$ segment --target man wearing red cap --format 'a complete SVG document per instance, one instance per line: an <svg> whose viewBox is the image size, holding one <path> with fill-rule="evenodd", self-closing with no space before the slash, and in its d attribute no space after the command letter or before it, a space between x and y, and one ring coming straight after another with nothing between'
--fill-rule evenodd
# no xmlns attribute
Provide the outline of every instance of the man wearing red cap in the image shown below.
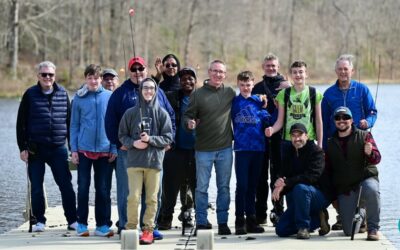
<svg viewBox="0 0 400 250"><path fill-rule="evenodd" d="M137 56L130 59L128 65L130 73L130 78L124 81L121 86L116 89L111 96L108 105L105 120L105 124L107 136L111 143L116 144L118 149L117 165L116 169L117 191L117 200L119 220L118 227L118 233L124 228L127 221L127 199L129 191L126 161L127 159L127 150L121 143L118 137L119 123L126 110L134 106L138 103L140 82L146 78L148 73L145 60L141 56ZM175 130L175 114L166 97L163 91L160 89L157 93L157 97L160 104L169 114L172 121L174 132ZM157 234L157 230L153 231ZM155 239L163 237L155 237Z"/></svg>

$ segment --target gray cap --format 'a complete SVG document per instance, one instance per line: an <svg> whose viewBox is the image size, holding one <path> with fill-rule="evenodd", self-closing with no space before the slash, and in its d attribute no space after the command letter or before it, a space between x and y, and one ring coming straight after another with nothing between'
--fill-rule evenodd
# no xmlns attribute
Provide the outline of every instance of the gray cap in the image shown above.
<svg viewBox="0 0 400 250"><path fill-rule="evenodd" d="M196 79L197 79L196 71L193 68L189 67L185 67L181 69L178 73L178 74L180 78L184 75L189 74L192 76Z"/></svg>
<svg viewBox="0 0 400 250"><path fill-rule="evenodd" d="M102 73L102 76L109 74L108 75L118 76L117 72L113 69L109 68L108 69L104 69Z"/></svg>

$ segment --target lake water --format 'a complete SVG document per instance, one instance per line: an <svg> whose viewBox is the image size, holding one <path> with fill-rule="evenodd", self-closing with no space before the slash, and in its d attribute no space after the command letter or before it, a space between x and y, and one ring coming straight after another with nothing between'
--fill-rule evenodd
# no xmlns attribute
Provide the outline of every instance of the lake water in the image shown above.
<svg viewBox="0 0 400 250"><path fill-rule="evenodd" d="M381 230L400 250L400 231L398 224L400 217L400 196L398 180L400 177L400 170L399 166L400 158L398 147L400 139L400 134L397 130L400 123L400 114L396 111L400 110L400 102L398 98L398 93L400 93L400 85L380 85L379 90L377 103L378 115L378 119L372 132L382 155L382 160L378 167L380 172L380 185L382 205L381 218ZM19 158L19 152L16 141L15 123L19 104L18 100L0 99L0 124L2 125L0 133L0 233L7 231L20 225L24 222L22 214L25 208L25 203L27 184L25 164ZM45 185L47 190L48 202L49 206L61 205L60 194L58 188L55 184L49 168L46 168ZM214 180L210 187L210 199L215 200L216 194ZM233 174L231 184L231 197L234 198L235 180ZM115 181L114 179L112 194L112 200L115 205L116 202ZM73 183L76 191L76 171L73 171ZM369 86L374 97L375 97L376 86ZM320 91L324 91L328 86L316 86ZM95 196L91 194L91 199ZM91 202L93 205L93 198Z"/></svg>

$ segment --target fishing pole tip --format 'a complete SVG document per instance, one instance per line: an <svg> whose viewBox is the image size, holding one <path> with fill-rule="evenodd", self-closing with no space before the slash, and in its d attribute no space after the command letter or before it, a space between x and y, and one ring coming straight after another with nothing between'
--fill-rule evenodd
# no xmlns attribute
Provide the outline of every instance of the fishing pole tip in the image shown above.
<svg viewBox="0 0 400 250"><path fill-rule="evenodd" d="M132 8L130 9L129 10L129 14L130 16L134 16L135 12L136 11Z"/></svg>

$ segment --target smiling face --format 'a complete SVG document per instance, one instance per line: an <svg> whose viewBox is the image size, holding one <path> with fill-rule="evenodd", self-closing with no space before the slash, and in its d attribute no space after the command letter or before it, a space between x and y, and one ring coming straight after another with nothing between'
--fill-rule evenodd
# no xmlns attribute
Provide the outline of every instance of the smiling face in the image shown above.
<svg viewBox="0 0 400 250"><path fill-rule="evenodd" d="M135 63L131 66L130 71L130 78L133 83L138 84L144 79L147 77L147 68L139 63Z"/></svg>
<svg viewBox="0 0 400 250"><path fill-rule="evenodd" d="M40 68L38 73L37 76L39 83L43 91L44 90L49 90L52 88L53 84L55 81L55 69L51 67L49 67L45 66L47 67L42 67Z"/></svg>
<svg viewBox="0 0 400 250"><path fill-rule="evenodd" d="M251 96L251 93L254 86L254 82L255 81L251 80L246 81L238 80L238 84L237 84L239 88L240 92L241 95L245 98L247 98Z"/></svg>
<svg viewBox="0 0 400 250"><path fill-rule="evenodd" d="M305 133L301 131L296 130L291 133L291 140L292 144L296 149L300 149L301 148L306 144L308 139L308 135Z"/></svg>
<svg viewBox="0 0 400 250"><path fill-rule="evenodd" d="M226 69L225 65L219 62L215 62L211 64L209 69L208 72L210 79L209 83L211 84L209 85L216 87L214 88L219 88L223 83L223 82L226 77Z"/></svg>
<svg viewBox="0 0 400 250"><path fill-rule="evenodd" d="M89 91L95 91L100 87L101 83L101 79L100 75L96 74L97 75L87 75L85 78L85 82L87 85Z"/></svg>
<svg viewBox="0 0 400 250"><path fill-rule="evenodd" d="M186 93L190 94L193 90L195 88L196 80L192 75L188 73L189 74L185 74L180 77L180 81L181 87L184 93Z"/></svg>
<svg viewBox="0 0 400 250"><path fill-rule="evenodd" d="M118 85L119 84L119 80L118 76L116 76L109 74L105 74L107 75L103 75L102 80L102 84L105 89L112 91L116 90L115 89Z"/></svg>
<svg viewBox="0 0 400 250"><path fill-rule="evenodd" d="M142 95L144 99L146 102L150 102L153 98L155 94L155 87L156 89L155 83L149 80L149 81L144 82L142 85Z"/></svg>
<svg viewBox="0 0 400 250"><path fill-rule="evenodd" d="M271 60L266 60L262 65L263 71L264 69L264 74L268 77L274 77L278 74L279 66L279 61L275 59Z"/></svg>
<svg viewBox="0 0 400 250"><path fill-rule="evenodd" d="M340 113L336 115L334 117L336 129L340 132L345 132L351 130L351 126L353 122L353 120L350 115L346 114L342 114Z"/></svg>
<svg viewBox="0 0 400 250"><path fill-rule="evenodd" d="M291 77L293 81L294 85L305 85L307 77L308 77L306 67L304 66L300 66L302 67L295 67L291 68Z"/></svg>
<svg viewBox="0 0 400 250"><path fill-rule="evenodd" d="M336 73L340 84L344 86L345 86L349 85L352 76L354 72L354 70L352 66L349 61L345 60L341 60L337 62L335 70Z"/></svg>
<svg viewBox="0 0 400 250"><path fill-rule="evenodd" d="M178 71L178 66L177 62L173 57L169 57L163 64L164 69L164 73L169 76L171 76L171 77L176 75Z"/></svg>

